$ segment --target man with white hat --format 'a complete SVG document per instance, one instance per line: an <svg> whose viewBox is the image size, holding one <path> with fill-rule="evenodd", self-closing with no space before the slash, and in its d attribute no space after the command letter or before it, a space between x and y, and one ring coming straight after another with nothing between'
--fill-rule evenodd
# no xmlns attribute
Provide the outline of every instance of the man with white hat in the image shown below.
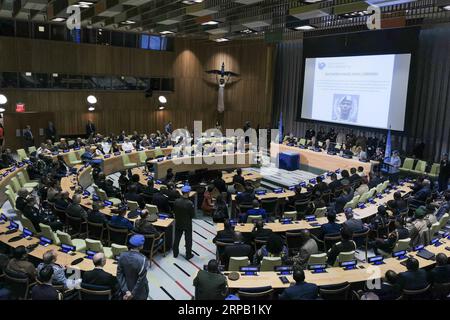
<svg viewBox="0 0 450 320"><path fill-rule="evenodd" d="M119 256L117 271L117 278L122 295L123 300L147 300L149 294L149 290L147 276L147 271L150 266L148 259L139 251L144 248L145 238L143 235L137 234L131 237L129 241L129 251L123 253Z"/></svg>
<svg viewBox="0 0 450 320"><path fill-rule="evenodd" d="M181 191L182 193L182 197L175 200L174 205L175 227L175 236L173 250L173 254L176 259L179 253L179 243L184 232L185 237L186 255L187 261L193 257L192 252L192 219L194 218L195 214L194 204L189 199L189 195L191 191L191 187L187 185L182 187Z"/></svg>

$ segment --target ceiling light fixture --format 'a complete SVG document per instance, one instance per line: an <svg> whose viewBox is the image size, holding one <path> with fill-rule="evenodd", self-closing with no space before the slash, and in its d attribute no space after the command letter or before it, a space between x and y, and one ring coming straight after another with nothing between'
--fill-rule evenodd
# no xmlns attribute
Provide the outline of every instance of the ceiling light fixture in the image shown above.
<svg viewBox="0 0 450 320"><path fill-rule="evenodd" d="M87 102L92 105L96 104L98 102L97 98L93 95L89 95L87 98Z"/></svg>
<svg viewBox="0 0 450 320"><path fill-rule="evenodd" d="M166 104L167 102L167 98L164 96L159 96L159 97L158 99L161 104Z"/></svg>

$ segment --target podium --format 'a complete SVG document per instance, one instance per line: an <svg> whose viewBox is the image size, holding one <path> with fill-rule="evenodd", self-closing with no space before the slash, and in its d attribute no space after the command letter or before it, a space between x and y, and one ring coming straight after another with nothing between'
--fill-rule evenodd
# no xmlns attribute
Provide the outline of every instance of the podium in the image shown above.
<svg viewBox="0 0 450 320"><path fill-rule="evenodd" d="M290 171L298 170L300 167L300 155L299 153L287 152L281 152L283 153L279 153L278 158L279 156L279 163L278 168Z"/></svg>

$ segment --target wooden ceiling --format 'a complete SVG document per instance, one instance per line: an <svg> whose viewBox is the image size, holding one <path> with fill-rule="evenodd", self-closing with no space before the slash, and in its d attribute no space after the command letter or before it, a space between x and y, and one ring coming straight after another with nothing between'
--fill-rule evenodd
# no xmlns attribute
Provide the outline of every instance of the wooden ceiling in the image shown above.
<svg viewBox="0 0 450 320"><path fill-rule="evenodd" d="M287 33L301 34L333 29L365 26L369 12L367 7L372 4L380 7L385 26L399 27L415 24L449 22L450 18L450 0L302 0L142 0L0 0L0 17L5 17L38 21L45 21L64 24L68 16L67 8L73 5L81 9L81 26L88 27L166 34L181 37L191 37L203 39L229 39L255 37L277 40Z"/></svg>

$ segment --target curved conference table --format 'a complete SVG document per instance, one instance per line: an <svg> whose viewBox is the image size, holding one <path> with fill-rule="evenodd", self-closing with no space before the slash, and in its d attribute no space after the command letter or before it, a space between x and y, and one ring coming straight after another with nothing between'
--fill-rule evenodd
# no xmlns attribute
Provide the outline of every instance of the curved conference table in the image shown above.
<svg viewBox="0 0 450 320"><path fill-rule="evenodd" d="M375 267L365 263L359 263L356 269L346 271L339 267L328 268L326 273L315 274L308 270L305 271L306 281L321 285L329 285L345 282L356 283L382 277L387 270L393 270L397 272L407 271L397 258L386 258L384 264ZM87 271L95 268L91 260L86 258L84 253L77 252L70 254L59 251L60 247L55 245L43 246L39 245L28 254L40 261L45 251L52 249L58 251L57 263L65 266L70 270ZM290 284L283 284L276 272L260 272L255 276L249 276L241 275L239 279L235 281L228 280L228 285L230 289L270 286L276 289L286 288ZM62 179L62 187L73 195L72 187L78 184L87 188L91 181L90 173L91 167L87 166L80 169L76 176L70 176ZM22 245L27 246L39 243L38 236L13 242L7 242L11 239L20 234L20 230L10 234L5 234L9 222L1 222L0 227L0 242L11 247ZM285 232L291 230L319 228L315 226L311 226L307 221L300 221L294 224L270 223L266 226L276 232ZM392 191L381 199L376 199L377 204L367 204L367 208L354 210L357 217L363 219L375 214L377 205L386 202L393 197ZM27 165L0 170L0 190L4 191L6 186L17 173L25 169ZM104 160L105 173L110 174L125 169L122 161L121 156L112 156ZM435 254L449 252L444 248L450 244L450 240L442 239L443 245L436 247L431 244L425 248ZM432 266L436 262L418 257L416 252L409 252L409 256L417 257L421 268ZM116 261L108 258L104 269L115 276L117 268ZM165 228L173 226L173 219L157 220L154 225ZM253 224L237 225L235 229L247 233L253 228ZM139 163L138 158L137 151L129 154L131 161ZM133 171L142 175L141 179L146 179L145 174L137 168ZM399 187L400 191L408 192L408 185ZM102 208L105 214L111 214L111 208ZM90 199L83 199L85 206L90 207ZM342 214L338 216L339 222L344 222L345 218ZM80 263L72 266L72 262L80 258L82 259ZM324 218L317 218L319 224L325 222ZM287 275L288 280L293 283L292 275ZM147 154L151 155L152 150L146 150ZM217 229L219 230L224 227L218 224ZM5 199L3 191L2 204ZM168 154L169 150L161 149ZM263 196L271 197L270 193Z"/></svg>

